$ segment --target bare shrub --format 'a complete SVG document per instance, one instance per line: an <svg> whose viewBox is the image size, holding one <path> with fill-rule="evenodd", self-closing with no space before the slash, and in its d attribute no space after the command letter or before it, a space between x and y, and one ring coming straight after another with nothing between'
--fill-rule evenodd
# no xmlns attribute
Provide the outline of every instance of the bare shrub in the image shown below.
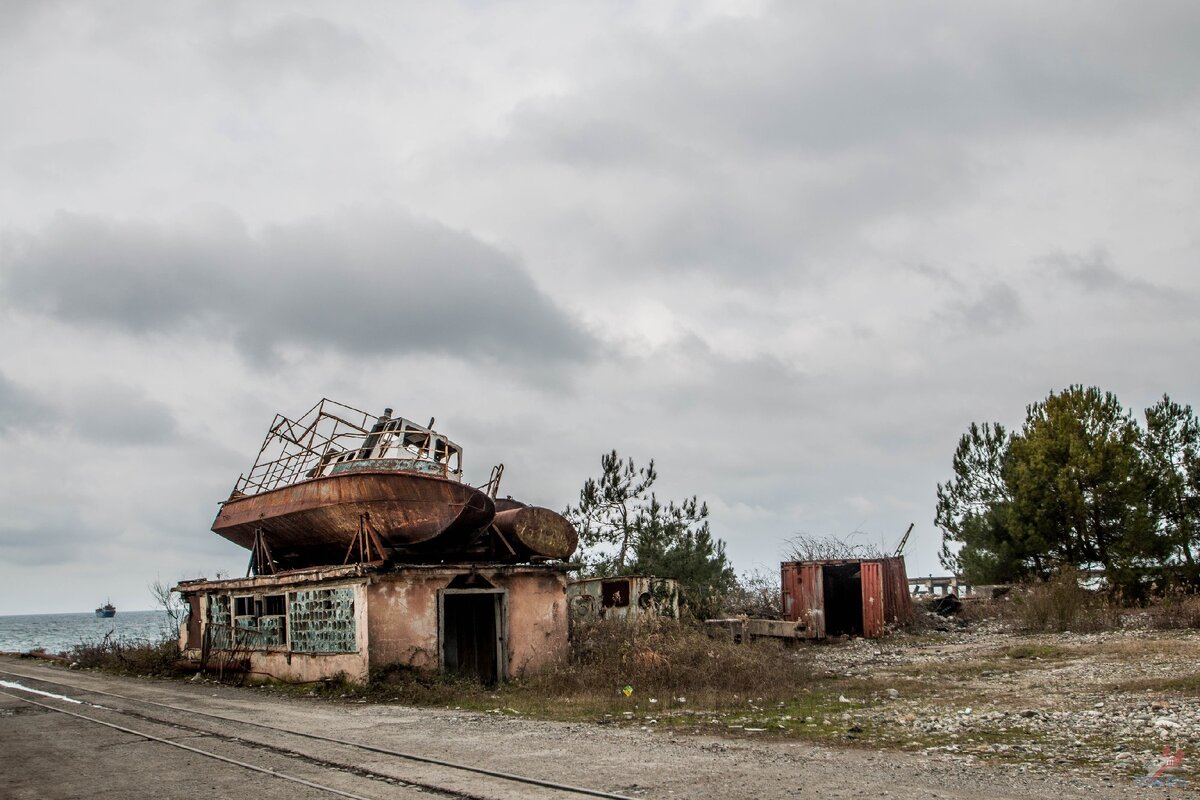
<svg viewBox="0 0 1200 800"><path fill-rule="evenodd" d="M70 649L67 654L68 661L84 668L94 668L130 674L147 675L170 675L176 672L180 653L177 642L169 639L156 642L122 639L109 633L99 640L84 640Z"/></svg>
<svg viewBox="0 0 1200 800"><path fill-rule="evenodd" d="M1110 630L1120 627L1120 609L1111 603L1104 594L1081 587L1077 572L1065 569L1044 582L1025 585L1013 593L1006 609L1013 624L1026 631L1071 631L1082 632Z"/></svg>
<svg viewBox="0 0 1200 800"><path fill-rule="evenodd" d="M780 619L782 615L780 577L778 573L772 573L759 570L745 573L737 578L735 585L722 599L720 611L723 616L736 616L743 615L754 618Z"/></svg>
<svg viewBox="0 0 1200 800"><path fill-rule="evenodd" d="M1147 627L1155 629L1191 629L1200 628L1200 595L1189 593L1178 589L1153 602L1143 611L1139 615Z"/></svg>
<svg viewBox="0 0 1200 800"><path fill-rule="evenodd" d="M172 590L170 586L159 579L157 579L147 586L156 606L164 612L165 618L163 622L162 632L163 638L178 638L180 634L180 627L188 612L180 594Z"/></svg>
<svg viewBox="0 0 1200 800"><path fill-rule="evenodd" d="M957 615L958 619L969 625L985 622L1003 617L1009 604L1007 598L996 599L979 597L964 598L960 609Z"/></svg>
<svg viewBox="0 0 1200 800"><path fill-rule="evenodd" d="M794 561L831 560L840 559L873 559L886 557L880 545L864 542L851 541L854 537L866 535L861 532L852 532L842 539L833 535L821 536L800 533L789 539L785 550L788 559Z"/></svg>

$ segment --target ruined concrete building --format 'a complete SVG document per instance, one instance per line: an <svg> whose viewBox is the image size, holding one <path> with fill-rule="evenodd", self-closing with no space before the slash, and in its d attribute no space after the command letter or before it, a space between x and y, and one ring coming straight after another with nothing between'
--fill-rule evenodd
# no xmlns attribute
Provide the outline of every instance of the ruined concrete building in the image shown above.
<svg viewBox="0 0 1200 800"><path fill-rule="evenodd" d="M296 421L277 414L251 471L241 477L213 523L213 531L251 550L245 579L186 581L177 587L191 611L180 635L185 655L271 679L307 681L342 675L362 682L373 670L402 666L469 675L489 683L555 662L565 655L568 630L566 563L578 543L574 527L558 513L496 496L504 467L496 466L488 483L477 488L463 482L462 448L434 430L384 412L378 417L324 399Z"/></svg>
<svg viewBox="0 0 1200 800"><path fill-rule="evenodd" d="M191 611L181 642L185 655L215 668L228 663L259 677L302 683L340 675L363 683L373 671L398 665L468 675L489 684L555 663L564 657L568 630L565 565L489 565L483 564L399 565L389 568L355 564L299 569L285 573L228 580L182 582L178 587Z"/></svg>
<svg viewBox="0 0 1200 800"><path fill-rule="evenodd" d="M680 618L680 592L678 580L645 576L623 576L591 578L570 582L567 592L573 622L600 619L635 619L657 617Z"/></svg>

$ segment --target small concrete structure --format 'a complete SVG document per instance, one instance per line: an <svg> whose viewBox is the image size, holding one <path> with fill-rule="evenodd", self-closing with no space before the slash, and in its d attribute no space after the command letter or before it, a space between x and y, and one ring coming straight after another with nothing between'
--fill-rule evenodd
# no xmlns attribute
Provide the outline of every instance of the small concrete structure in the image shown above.
<svg viewBox="0 0 1200 800"><path fill-rule="evenodd" d="M207 665L242 669L262 679L305 682L341 676L364 683L373 671L399 666L466 675L490 684L561 661L567 654L568 629L565 564L514 565L480 564L396 565L385 569L366 564L309 568L239 579L186 581L176 586L191 611L181 630L180 644L185 656Z"/></svg>
<svg viewBox="0 0 1200 800"><path fill-rule="evenodd" d="M572 619L576 621L591 619L620 619L635 620L645 617L660 617L679 618L680 595L678 582L674 579L648 576L613 576L585 579L571 582L567 589Z"/></svg>

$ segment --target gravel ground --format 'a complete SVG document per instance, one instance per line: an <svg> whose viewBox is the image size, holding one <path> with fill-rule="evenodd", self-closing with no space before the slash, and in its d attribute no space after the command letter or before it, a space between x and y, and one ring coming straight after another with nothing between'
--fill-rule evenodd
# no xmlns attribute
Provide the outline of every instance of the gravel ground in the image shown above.
<svg viewBox="0 0 1200 800"><path fill-rule="evenodd" d="M794 652L824 678L812 692L825 692L806 719L748 699L746 712L713 714L677 703L594 722L554 722L519 717L500 707L489 713L301 697L210 683L123 678L3 658L0 666L105 689L388 746L639 797L884 797L906 795L941 798L1016 797L1121 797L1153 791L1190 796L1200 788L1191 752L1200 742L1200 631L1126 631L1096 634L1018 635L985 623L975 628L803 646ZM1153 789L1136 786L1164 745L1183 752L1183 765L1163 775L1175 785ZM21 770L35 769L52 781L56 764L32 765L25 759ZM26 747L25 738L8 736L8 745Z"/></svg>
<svg viewBox="0 0 1200 800"><path fill-rule="evenodd" d="M851 696L838 720L864 729L863 740L928 754L944 753L985 760L1014 762L1027 771L1042 773L1069 771L1122 781L1138 774L1167 747L1185 752L1184 767L1173 774L1185 780L1192 772L1186 754L1200 744L1200 688L1197 663L1200 659L1200 631L1122 631L1087 634L1016 635L992 624L971 631L943 632L921 636L896 636L883 641L855 640L815 649L815 660L827 674L869 680L864 696Z"/></svg>

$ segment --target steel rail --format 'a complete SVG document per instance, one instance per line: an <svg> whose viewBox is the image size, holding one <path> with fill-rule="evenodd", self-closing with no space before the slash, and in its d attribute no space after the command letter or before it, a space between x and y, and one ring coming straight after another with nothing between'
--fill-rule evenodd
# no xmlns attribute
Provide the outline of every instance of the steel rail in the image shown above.
<svg viewBox="0 0 1200 800"><path fill-rule="evenodd" d="M267 768L251 764L184 744L85 715L29 699L0 689L0 695L4 695L25 703L104 726L142 738L181 749L202 756L315 789L353 800L373 800L362 795L358 795Z"/></svg>
<svg viewBox="0 0 1200 800"><path fill-rule="evenodd" d="M0 669L0 674L6 674L100 695L154 706L224 721L341 745L428 764L480 774L522 784L538 786L564 792L614 800L636 800L627 796L535 778L423 756L327 736L283 728L155 701L140 699L101 690L82 687Z"/></svg>

